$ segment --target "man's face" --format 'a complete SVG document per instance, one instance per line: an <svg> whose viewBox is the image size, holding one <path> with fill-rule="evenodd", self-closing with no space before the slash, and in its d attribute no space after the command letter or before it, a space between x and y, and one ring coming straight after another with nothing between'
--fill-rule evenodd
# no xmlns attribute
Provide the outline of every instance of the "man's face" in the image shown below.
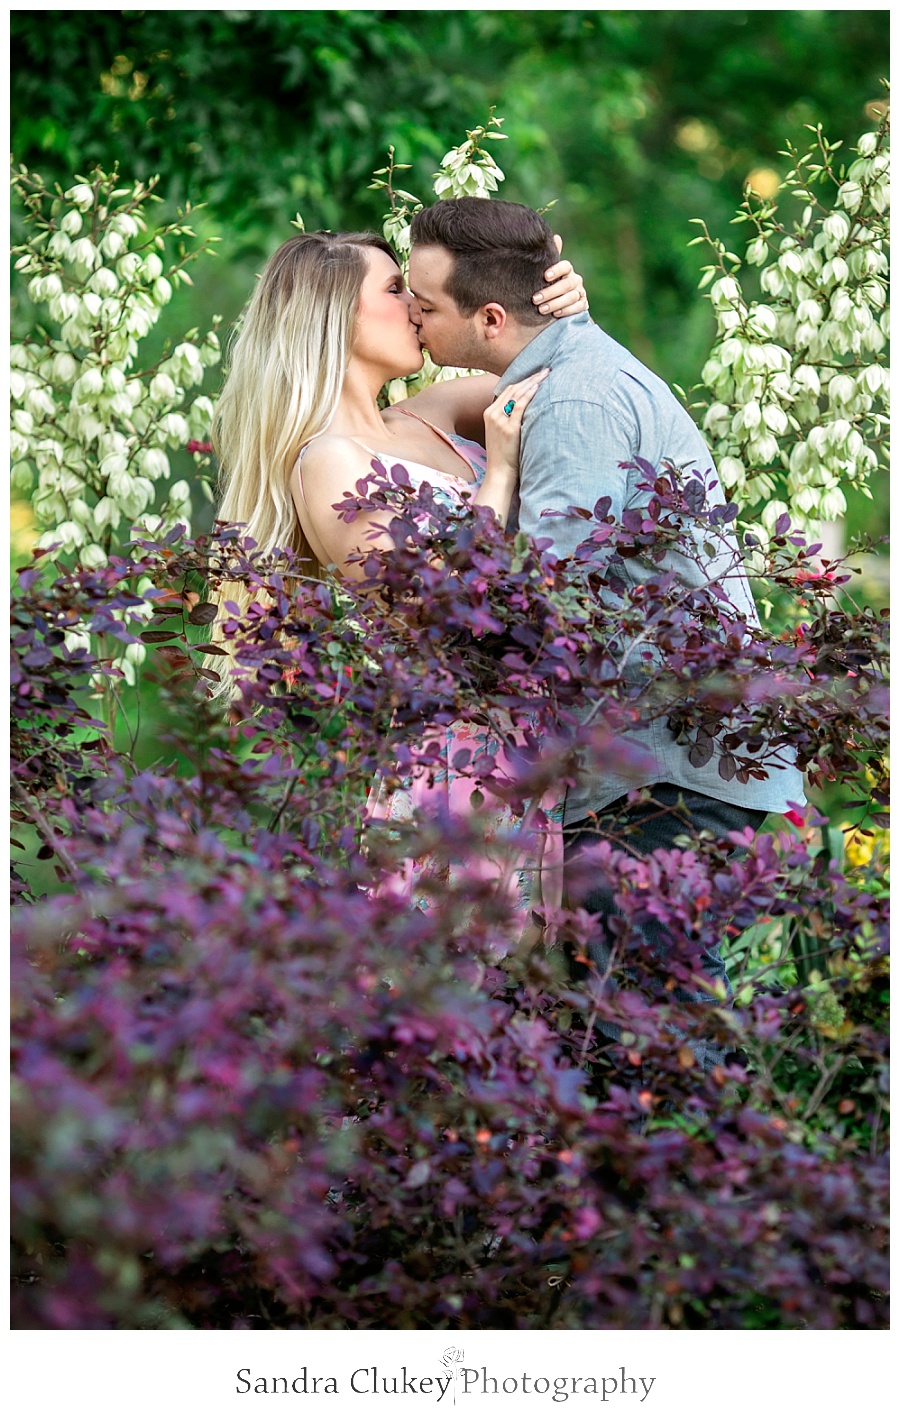
<svg viewBox="0 0 900 1421"><path fill-rule="evenodd" d="M409 266L409 286L413 296L409 317L418 328L420 342L438 366L481 367L478 360L483 359L483 344L478 342L476 318L461 315L453 299L445 292L445 283L452 273L454 258L445 248L431 245L413 245Z"/></svg>

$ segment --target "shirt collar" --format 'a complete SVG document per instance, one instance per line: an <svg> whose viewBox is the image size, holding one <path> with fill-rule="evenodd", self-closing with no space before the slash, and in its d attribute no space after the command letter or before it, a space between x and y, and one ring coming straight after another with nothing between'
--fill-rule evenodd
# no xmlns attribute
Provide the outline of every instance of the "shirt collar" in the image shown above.
<svg viewBox="0 0 900 1421"><path fill-rule="evenodd" d="M577 315L553 320L550 325L543 328L518 354L504 372L494 389L495 397L511 383L522 379L553 363L553 358L568 335L571 327L591 324L591 318L586 311Z"/></svg>

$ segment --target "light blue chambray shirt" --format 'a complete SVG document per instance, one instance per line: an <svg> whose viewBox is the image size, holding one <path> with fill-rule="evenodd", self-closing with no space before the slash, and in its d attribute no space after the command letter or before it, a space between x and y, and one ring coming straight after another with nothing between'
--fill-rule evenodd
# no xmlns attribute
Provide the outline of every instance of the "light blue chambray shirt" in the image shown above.
<svg viewBox="0 0 900 1421"><path fill-rule="evenodd" d="M552 321L518 354L497 385L495 393L548 365L552 370L531 401L523 420L518 501L511 510L509 525L536 537L552 537L552 550L560 557L569 556L590 532L590 524L574 516L541 517L547 511L575 506L592 509L600 497L611 497L610 513L618 520L626 508L647 502L648 493L635 487L645 475L618 467L640 455L658 470L665 460L680 468L697 469L708 484L716 469L700 430L666 384L584 314ZM628 737L645 752L647 769L636 778L624 778L609 767L587 774L566 794L565 823L569 825L601 809L633 788L665 781L743 807L779 813L804 800L802 777L794 765L769 768L766 780L726 781L718 773L718 755L702 768L690 764L688 747L677 744L663 717L631 733ZM720 578L733 604L758 626L757 613L732 535L720 538L721 553L704 564L709 573ZM695 560L671 550L661 565L696 585L699 574ZM637 584L642 571L636 560L624 563L625 575ZM717 482L709 502L725 502Z"/></svg>

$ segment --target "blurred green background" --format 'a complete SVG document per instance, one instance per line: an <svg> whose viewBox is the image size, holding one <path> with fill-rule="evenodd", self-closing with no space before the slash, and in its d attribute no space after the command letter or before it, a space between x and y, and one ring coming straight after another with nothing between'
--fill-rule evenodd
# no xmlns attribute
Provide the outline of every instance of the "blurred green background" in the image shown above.
<svg viewBox="0 0 900 1421"><path fill-rule="evenodd" d="M556 200L553 219L587 284L596 320L670 381L693 384L709 344L713 323L695 289L703 256L687 246L694 215L724 236L748 177L771 189L786 172L785 139L806 145L805 123L822 122L829 136L854 142L880 98L888 48L888 10L650 10L456 11L328 10L91 11L12 11L12 149L16 159L61 182L95 164L119 163L129 178L159 173L168 199L208 203L204 228L223 237L217 260L196 268L197 286L169 311L167 324L203 324L215 310L231 320L242 307L262 258L290 233L288 222L299 208L308 227L378 227L383 199L366 184L392 143L399 161L414 163L406 185L426 195L439 158L495 105L510 139L493 150L509 176L501 195L539 207Z"/></svg>

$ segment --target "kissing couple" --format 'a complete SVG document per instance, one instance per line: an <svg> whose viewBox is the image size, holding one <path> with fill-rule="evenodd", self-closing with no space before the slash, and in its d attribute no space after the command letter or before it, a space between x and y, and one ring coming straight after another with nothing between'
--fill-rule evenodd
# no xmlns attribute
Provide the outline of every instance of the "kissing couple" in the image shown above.
<svg viewBox="0 0 900 1421"><path fill-rule="evenodd" d="M558 242L542 215L514 202L464 198L438 202L414 215L408 285L389 243L369 233L305 233L284 242L264 268L233 348L231 366L217 407L214 441L222 476L221 520L242 524L261 550L290 547L321 568L332 566L346 580L360 576L359 552L392 545L375 512L345 523L335 507L371 472L372 459L405 465L414 488L426 481L447 500L488 505L503 526L552 540L550 551L567 558L590 533L590 524L566 509L591 509L606 496L614 519L647 499L635 461L715 472L700 430L667 385L591 320L581 278L560 258ZM623 778L614 767L587 767L560 804L566 873L577 890L567 903L597 917L589 958L602 973L610 961L613 891L597 871L571 872L589 846L609 837L638 856L672 845L679 834L710 830L719 841L803 800L801 776L793 765L772 766L764 779L722 781L715 760L697 767L660 718L628 734L644 754L644 778ZM378 407L384 385L421 369L425 349L436 364L490 372L444 381L386 408ZM372 795L372 815L389 819L427 810L436 788L422 777L403 789ZM759 622L735 542L729 596L753 626ZM719 950L709 948L700 964L709 987L728 980ZM452 811L472 790L449 774L439 791ZM471 727L448 726L447 765ZM667 551L660 568L682 577L684 560ZM652 921L642 930L652 948L659 935ZM709 1000L712 994L701 984L688 1000ZM715 479L707 499L725 502ZM628 792L645 787L650 793L634 803Z"/></svg>

